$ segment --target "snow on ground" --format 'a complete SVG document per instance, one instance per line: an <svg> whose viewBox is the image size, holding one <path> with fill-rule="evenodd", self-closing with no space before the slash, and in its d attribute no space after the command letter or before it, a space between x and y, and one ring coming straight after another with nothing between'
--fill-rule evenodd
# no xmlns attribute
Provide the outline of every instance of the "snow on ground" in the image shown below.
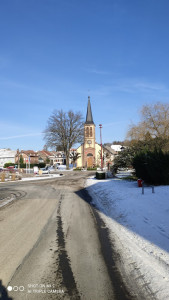
<svg viewBox="0 0 169 300"><path fill-rule="evenodd" d="M103 219L110 231L110 236L117 251L120 255L121 267L121 271L125 274L127 283L135 293L135 295L140 294L139 299L157 299L162 300L169 299L169 186L161 186L155 187L155 194L150 187L145 188L145 192L142 196L142 189L137 187L137 182L129 181L118 178L103 180L98 180L93 177L86 180L86 186L93 199L93 201Z"/></svg>
<svg viewBox="0 0 169 300"><path fill-rule="evenodd" d="M38 175L34 177L24 177L23 176L22 181L26 181L39 180L49 179L53 178L60 177L60 174L48 174L40 176Z"/></svg>
<svg viewBox="0 0 169 300"><path fill-rule="evenodd" d="M23 177L19 180L13 181L10 179L5 179L5 182L1 182L0 181L0 185L2 183L2 184L11 182L15 182L28 181L32 181L43 180L50 179L62 176L59 174L46 174L44 175L36 175L28 177Z"/></svg>

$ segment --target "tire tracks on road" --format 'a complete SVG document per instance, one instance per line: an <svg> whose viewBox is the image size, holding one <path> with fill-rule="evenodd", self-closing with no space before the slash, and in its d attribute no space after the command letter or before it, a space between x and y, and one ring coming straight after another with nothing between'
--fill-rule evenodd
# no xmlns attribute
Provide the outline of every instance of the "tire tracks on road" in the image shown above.
<svg viewBox="0 0 169 300"><path fill-rule="evenodd" d="M65 240L62 223L61 210L61 201L62 201L64 197L63 193L60 198L58 207L57 216L57 231L58 251L58 258L59 262L58 271L58 275L62 277L63 284L66 288L68 293L72 300L73 299L80 299L79 293L77 288L73 273L71 267L70 262L70 258L69 260L65 245Z"/></svg>

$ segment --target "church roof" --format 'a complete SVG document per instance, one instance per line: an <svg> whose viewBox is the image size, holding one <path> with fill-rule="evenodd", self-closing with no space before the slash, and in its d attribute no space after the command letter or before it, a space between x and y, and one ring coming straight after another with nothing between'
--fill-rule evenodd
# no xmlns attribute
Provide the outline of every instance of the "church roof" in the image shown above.
<svg viewBox="0 0 169 300"><path fill-rule="evenodd" d="M88 96L88 104L87 109L86 120L85 124L94 124L93 120L91 107L90 100L90 96Z"/></svg>

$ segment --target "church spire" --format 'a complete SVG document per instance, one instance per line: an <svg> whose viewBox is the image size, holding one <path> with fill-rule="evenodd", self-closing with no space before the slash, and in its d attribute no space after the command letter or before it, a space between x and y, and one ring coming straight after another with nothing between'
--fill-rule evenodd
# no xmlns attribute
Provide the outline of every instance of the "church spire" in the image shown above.
<svg viewBox="0 0 169 300"><path fill-rule="evenodd" d="M88 96L88 104L87 109L86 120L85 124L94 124L92 114L90 100L90 96Z"/></svg>

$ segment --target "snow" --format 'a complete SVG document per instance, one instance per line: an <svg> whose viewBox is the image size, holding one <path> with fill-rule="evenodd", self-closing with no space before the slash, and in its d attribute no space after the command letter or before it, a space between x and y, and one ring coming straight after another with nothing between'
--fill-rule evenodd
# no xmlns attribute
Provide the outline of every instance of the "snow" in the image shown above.
<svg viewBox="0 0 169 300"><path fill-rule="evenodd" d="M111 145L111 149L115 150L113 151L121 152L122 145Z"/></svg>
<svg viewBox="0 0 169 300"><path fill-rule="evenodd" d="M98 180L93 177L86 180L86 187L91 195L94 203L110 232L110 237L117 251L120 255L121 266L121 270L127 278L126 282L137 295L139 288L141 292L140 299L158 299L160 300L169 299L169 186L158 186L154 188L155 193L152 193L152 187L146 187L143 195L142 188L137 187L137 182L129 181L118 178L103 180Z"/></svg>
<svg viewBox="0 0 169 300"><path fill-rule="evenodd" d="M53 178L60 177L60 174L48 174L40 176L38 175L34 177L24 177L23 176L22 181L29 181L36 180L34 181L39 180L44 180Z"/></svg>

